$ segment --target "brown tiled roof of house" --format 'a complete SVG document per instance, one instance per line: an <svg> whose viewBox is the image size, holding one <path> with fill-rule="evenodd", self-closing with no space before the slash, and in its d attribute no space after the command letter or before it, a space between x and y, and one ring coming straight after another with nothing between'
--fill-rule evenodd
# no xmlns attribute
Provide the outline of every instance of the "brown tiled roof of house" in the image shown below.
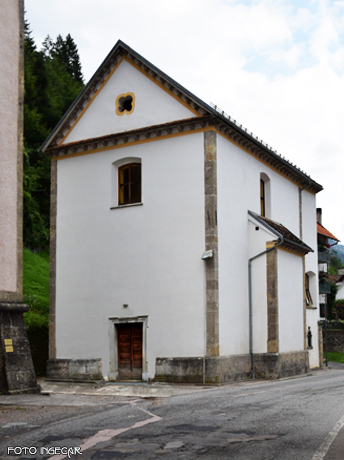
<svg viewBox="0 0 344 460"><path fill-rule="evenodd" d="M328 238L332 239L336 241L341 241L337 238L324 227L321 224L317 223L317 233L322 235Z"/></svg>
<svg viewBox="0 0 344 460"><path fill-rule="evenodd" d="M340 276L341 275L335 274L331 275L329 275L329 281L334 284L336 284L337 283Z"/></svg>
<svg viewBox="0 0 344 460"><path fill-rule="evenodd" d="M343 282L344 280L344 275L334 274L333 275L329 275L329 278L330 282L334 284Z"/></svg>

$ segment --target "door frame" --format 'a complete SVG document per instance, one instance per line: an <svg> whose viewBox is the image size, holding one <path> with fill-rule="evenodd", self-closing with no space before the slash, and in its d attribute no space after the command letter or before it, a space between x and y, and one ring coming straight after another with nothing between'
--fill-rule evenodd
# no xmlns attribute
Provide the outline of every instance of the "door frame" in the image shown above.
<svg viewBox="0 0 344 460"><path fill-rule="evenodd" d="M147 349L147 339L148 319L148 315L146 316L124 317L115 317L109 318L109 334L110 352L109 375L109 380L119 380L118 361L118 337L116 325L119 324L142 323L142 380L148 381L148 372Z"/></svg>

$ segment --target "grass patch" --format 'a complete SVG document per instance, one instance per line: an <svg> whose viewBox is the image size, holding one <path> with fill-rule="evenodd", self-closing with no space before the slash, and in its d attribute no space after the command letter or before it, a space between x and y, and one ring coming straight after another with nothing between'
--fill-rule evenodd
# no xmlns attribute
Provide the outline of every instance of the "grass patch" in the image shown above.
<svg viewBox="0 0 344 460"><path fill-rule="evenodd" d="M48 360L49 326L49 255L43 252L35 253L23 248L23 300L25 304L29 305L30 310L24 314L24 319L28 335L34 367L37 375L45 375L46 369L46 361Z"/></svg>
<svg viewBox="0 0 344 460"><path fill-rule="evenodd" d="M49 255L43 252L39 253L33 253L27 249L23 249L23 302L30 306L30 311L24 314L24 318L27 329L34 327L48 327L49 319Z"/></svg>
<svg viewBox="0 0 344 460"><path fill-rule="evenodd" d="M328 361L336 362L340 363L344 363L344 353L334 352L328 352L327 355ZM324 360L325 358L325 352L324 354Z"/></svg>

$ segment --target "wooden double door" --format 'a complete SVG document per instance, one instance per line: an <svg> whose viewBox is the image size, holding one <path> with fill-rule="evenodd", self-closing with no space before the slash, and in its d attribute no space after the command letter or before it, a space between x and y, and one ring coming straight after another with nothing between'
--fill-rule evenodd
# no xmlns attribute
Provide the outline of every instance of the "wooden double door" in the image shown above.
<svg viewBox="0 0 344 460"><path fill-rule="evenodd" d="M116 324L117 331L118 347L118 360L119 380L142 380L142 329L143 323L127 323L125 324Z"/></svg>

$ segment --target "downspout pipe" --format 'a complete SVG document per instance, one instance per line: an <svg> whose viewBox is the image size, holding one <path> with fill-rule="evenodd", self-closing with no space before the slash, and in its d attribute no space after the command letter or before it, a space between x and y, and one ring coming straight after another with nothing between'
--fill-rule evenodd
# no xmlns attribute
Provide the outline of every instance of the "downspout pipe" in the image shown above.
<svg viewBox="0 0 344 460"><path fill-rule="evenodd" d="M270 227L266 226L263 222L260 222L262 225L267 227L271 233L275 234L279 238L279 242L275 245L256 255L249 259L248 267L249 289L249 341L251 360L252 375L252 379L255 379L255 366L253 346L253 318L252 295L252 262L256 259L265 254L275 249L279 246L283 244L284 240L282 235Z"/></svg>
<svg viewBox="0 0 344 460"><path fill-rule="evenodd" d="M311 179L308 179L308 183L303 187L298 189L301 191L301 192L307 188L311 185Z"/></svg>

